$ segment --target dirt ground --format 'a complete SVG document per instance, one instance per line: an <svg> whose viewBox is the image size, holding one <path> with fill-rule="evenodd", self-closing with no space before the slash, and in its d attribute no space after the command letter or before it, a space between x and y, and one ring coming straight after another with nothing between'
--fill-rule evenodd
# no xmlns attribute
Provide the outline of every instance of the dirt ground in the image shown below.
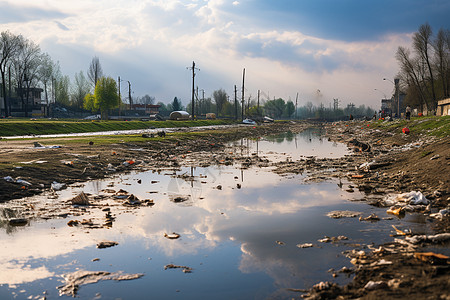
<svg viewBox="0 0 450 300"><path fill-rule="evenodd" d="M387 193L404 193L412 191L421 191L431 204L417 211L428 216L448 207L450 194L449 180L450 168L450 137L439 139L427 136L375 130L362 121L315 124L304 122L288 122L205 131L200 134L181 135L169 134L162 138L143 138L132 143L122 142L113 144L89 143L89 138L73 138L73 142L56 148L63 140L57 139L0 140L0 202L33 195L50 190L53 182L69 184L107 177L117 173L130 171L144 165L155 170L190 164L204 166L216 164L232 164L239 161L244 166L268 164L257 157L239 157L226 151L225 143L244 137L257 137L278 132L299 132L310 126L325 128L329 139L346 143L354 150L354 154L340 159L322 159L308 158L298 161L271 163L278 174L307 172L310 180L330 177L349 178L360 191L366 193L369 204L383 206L372 195L383 195ZM378 245L355 250L347 255L355 267L344 271L354 274L354 280L344 287L322 282L307 291L299 291L299 297L311 299L376 299L381 298L450 299L449 259L441 256L420 256L421 248L434 243L449 245L449 213L439 218L429 218L439 238L426 237L418 241L407 242L407 238L414 237L414 233L402 236L387 245ZM35 147L35 141L45 147Z"/></svg>

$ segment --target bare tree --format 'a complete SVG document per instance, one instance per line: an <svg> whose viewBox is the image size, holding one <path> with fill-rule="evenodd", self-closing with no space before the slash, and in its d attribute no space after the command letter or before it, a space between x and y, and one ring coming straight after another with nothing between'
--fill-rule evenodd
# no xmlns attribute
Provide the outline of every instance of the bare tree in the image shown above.
<svg viewBox="0 0 450 300"><path fill-rule="evenodd" d="M54 68L54 64L49 54L47 53L43 53L41 57L41 63L39 69L39 74L40 80L44 86L44 89L46 104L49 105L48 90L48 86L49 82L51 82L53 76Z"/></svg>
<svg viewBox="0 0 450 300"><path fill-rule="evenodd" d="M18 91L21 91L20 95L22 102L22 109L25 113L25 116L28 117L29 93L30 87L37 85L40 63L41 65L41 52L40 47L33 42L23 38L22 36L19 36L20 47L14 62L16 74L16 80L18 88Z"/></svg>
<svg viewBox="0 0 450 300"><path fill-rule="evenodd" d="M6 95L6 83L5 74L8 66L10 66L13 59L17 52L20 48L19 37L12 34L8 31L4 31L6 32L1 32L0 39L0 70L2 82L2 90L4 105L4 109L5 117L7 117L11 114L8 110L8 103Z"/></svg>
<svg viewBox="0 0 450 300"><path fill-rule="evenodd" d="M435 42L434 41L433 46L435 53L434 62L435 68L436 66L437 73L440 78L443 90L443 98L448 98L450 95L449 89L450 81L450 47L449 43L450 37L450 30L445 30L441 28L438 33Z"/></svg>
<svg viewBox="0 0 450 300"><path fill-rule="evenodd" d="M103 78L103 73L101 65L98 57L96 56L94 56L92 60L87 73L88 77L91 82L94 89L95 90L96 85L98 81L102 76Z"/></svg>
<svg viewBox="0 0 450 300"><path fill-rule="evenodd" d="M137 101L143 104L150 105L150 104L154 104L155 102L155 97L150 96L147 94L145 95Z"/></svg>
<svg viewBox="0 0 450 300"><path fill-rule="evenodd" d="M432 42L431 43L432 34L432 30L429 24L427 23L420 26L418 31L413 36L413 47L416 52L419 56L421 60L421 64L425 64L428 70L428 74L425 78L425 72L421 73L424 74L424 80L429 76L430 80L430 84L432 93L432 99L431 104L433 109L436 104L436 94L435 90L433 73L431 65L431 60L430 49ZM422 68L425 66L421 65L419 66ZM427 108L430 109L430 107Z"/></svg>
<svg viewBox="0 0 450 300"><path fill-rule="evenodd" d="M83 101L86 95L89 94L90 90L90 84L89 82L82 71L79 71L81 72L75 74L74 78L74 82L72 86L71 87L71 103L77 107L80 108L84 107L83 106Z"/></svg>

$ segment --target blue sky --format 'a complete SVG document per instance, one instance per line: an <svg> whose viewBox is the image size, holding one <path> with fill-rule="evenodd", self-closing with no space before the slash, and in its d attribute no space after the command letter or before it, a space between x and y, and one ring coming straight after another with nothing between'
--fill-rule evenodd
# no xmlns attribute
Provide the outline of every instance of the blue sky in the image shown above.
<svg viewBox="0 0 450 300"><path fill-rule="evenodd" d="M421 24L428 22L436 33L441 28L450 29L450 2L442 0L380 0L376 1L346 0L296 0L258 1L192 0L188 1L168 0L0 0L0 29L23 35L39 44L43 52L48 52L55 61L59 61L63 73L71 77L78 72L87 70L92 57L98 56L105 74L114 78L120 77L131 82L134 96L150 95L167 104L176 96L186 105L191 97L191 73L186 69L194 60L200 69L196 77L196 86L205 91L205 97L211 96L214 90L223 88L230 96L234 96L234 85L241 89L243 68L246 68L246 97L256 97L259 88L267 96L294 100L298 91L300 106L309 101L327 106L337 97L343 106L349 103L369 105L376 108L384 94L391 95L393 85L381 78L394 78L398 71L395 52L399 46L411 47L411 36Z"/></svg>

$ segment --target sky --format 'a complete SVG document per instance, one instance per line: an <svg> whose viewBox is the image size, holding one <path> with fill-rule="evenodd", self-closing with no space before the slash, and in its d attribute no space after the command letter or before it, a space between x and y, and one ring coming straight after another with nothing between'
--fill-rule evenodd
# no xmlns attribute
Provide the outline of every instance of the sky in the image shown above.
<svg viewBox="0 0 450 300"><path fill-rule="evenodd" d="M399 46L411 47L411 36L421 25L428 22L435 33L441 28L450 29L450 1L446 0L256 0L72 0L0 0L0 30L20 34L40 45L42 52L48 52L54 61L59 61L62 73L72 78L81 71L86 73L93 57L98 56L105 75L117 79L120 75L122 94L127 93L129 80L133 97L154 96L157 102L170 103L176 96L185 106L191 101L192 77L192 61L196 64L195 86L199 89L200 96L211 97L215 90L224 89L234 100L234 85L241 97L243 71L245 67L245 99L256 99L259 89L261 100L281 98L295 102L298 92L298 106L310 101L316 105L323 103L328 108L336 97L342 106L351 103L379 108L381 99L393 93L393 80L400 69L394 55Z"/></svg>

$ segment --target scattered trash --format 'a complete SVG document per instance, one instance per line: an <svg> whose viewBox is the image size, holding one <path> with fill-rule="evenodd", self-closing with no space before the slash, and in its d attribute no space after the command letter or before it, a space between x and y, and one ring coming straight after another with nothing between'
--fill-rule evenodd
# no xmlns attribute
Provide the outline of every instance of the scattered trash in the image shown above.
<svg viewBox="0 0 450 300"><path fill-rule="evenodd" d="M397 208L393 206L389 208L386 212L386 213L398 216L404 216L405 214L405 208L403 207L399 207Z"/></svg>
<svg viewBox="0 0 450 300"><path fill-rule="evenodd" d="M241 122L244 124L251 125L256 125L257 123L251 119L247 119L249 118L245 119Z"/></svg>
<svg viewBox="0 0 450 300"><path fill-rule="evenodd" d="M333 211L328 213L327 212L327 216L331 218L337 219L342 218L353 218L361 215L362 214L361 212L349 211Z"/></svg>
<svg viewBox="0 0 450 300"><path fill-rule="evenodd" d="M445 208L447 209L442 209L437 213L430 214L430 217L438 219L441 219L442 220L444 216L447 216L450 212L450 208Z"/></svg>
<svg viewBox="0 0 450 300"><path fill-rule="evenodd" d="M137 197L132 194L127 197L125 203L124 201L124 205L129 205L133 206L136 205L140 205L141 203L141 202Z"/></svg>
<svg viewBox="0 0 450 300"><path fill-rule="evenodd" d="M429 204L429 200L419 191L412 191L410 192L386 197L384 200L384 204L387 206L391 206L400 203L408 204L413 205L425 205Z"/></svg>
<svg viewBox="0 0 450 300"><path fill-rule="evenodd" d="M56 191L60 190L66 187L66 184L64 183L59 183L55 181L51 184L51 189L52 189Z"/></svg>
<svg viewBox="0 0 450 300"><path fill-rule="evenodd" d="M177 239L181 236L180 235L174 232L171 234L164 233L164 237L166 237L168 239Z"/></svg>
<svg viewBox="0 0 450 300"><path fill-rule="evenodd" d="M353 139L346 144L350 147L354 147L354 150L360 152L370 152L371 150L371 148L369 144L364 143L357 141L359 140Z"/></svg>
<svg viewBox="0 0 450 300"><path fill-rule="evenodd" d="M113 241L102 241L97 244L97 248L99 248L99 249L112 247L118 245L118 243Z"/></svg>
<svg viewBox="0 0 450 300"><path fill-rule="evenodd" d="M16 183L27 186L31 186L32 184L29 182L25 180L21 179L17 179L16 182Z"/></svg>
<svg viewBox="0 0 450 300"><path fill-rule="evenodd" d="M88 197L88 196L83 192L81 193L72 199L71 200L72 204L75 205L90 205Z"/></svg>
<svg viewBox="0 0 450 300"><path fill-rule="evenodd" d="M406 241L413 244L418 244L422 242L427 243L441 243L446 242L450 240L450 233L440 233L442 234L430 235L417 235L405 238Z"/></svg>
<svg viewBox="0 0 450 300"><path fill-rule="evenodd" d="M439 158L441 156L438 154L433 156L429 159L431 160L434 160Z"/></svg>
<svg viewBox="0 0 450 300"><path fill-rule="evenodd" d="M296 246L299 248L309 248L313 247L313 244L311 243L306 243L302 244L297 244Z"/></svg>
<svg viewBox="0 0 450 300"><path fill-rule="evenodd" d="M73 273L62 275L66 282L64 285L58 287L61 296L65 295L75 297L80 287L80 286L98 282L104 280L114 280L118 281L129 280L137 279L145 275L143 274L124 274L121 272L116 272L112 273L104 271L85 271L81 270Z"/></svg>
<svg viewBox="0 0 450 300"><path fill-rule="evenodd" d="M369 281L364 287L364 289L369 290L373 290L380 289L388 287L387 283L383 281Z"/></svg>
<svg viewBox="0 0 450 300"><path fill-rule="evenodd" d="M8 221L9 225L14 226L24 226L28 224L28 223L27 219L21 218L13 218L15 219L11 219Z"/></svg>
<svg viewBox="0 0 450 300"><path fill-rule="evenodd" d="M180 268L185 273L191 273L193 269L189 267L185 266L181 266L172 264L169 264L164 266L164 270L171 269L175 269Z"/></svg>
<svg viewBox="0 0 450 300"><path fill-rule="evenodd" d="M407 135L409 135L410 131L411 130L407 127L404 127L402 130L403 133Z"/></svg>
<svg viewBox="0 0 450 300"><path fill-rule="evenodd" d="M176 202L174 203L179 203L184 202L190 199L189 198L188 196L171 196L171 201Z"/></svg>
<svg viewBox="0 0 450 300"><path fill-rule="evenodd" d="M278 241L274 241L279 245L283 245L284 247L285 243L281 241L276 240Z"/></svg>
<svg viewBox="0 0 450 300"><path fill-rule="evenodd" d="M124 161L122 164L125 166L129 166L135 164L135 161L131 160L126 160L128 161Z"/></svg>
<svg viewBox="0 0 450 300"><path fill-rule="evenodd" d="M397 228L396 227L395 225L391 225L394 229L396 231L396 235L391 235L394 236L401 236L412 235L411 231L410 230L404 231L402 231Z"/></svg>
<svg viewBox="0 0 450 300"><path fill-rule="evenodd" d="M325 243L334 242L344 240L348 240L348 237L344 236L332 237L325 236L324 238L318 240L318 242Z"/></svg>
<svg viewBox="0 0 450 300"><path fill-rule="evenodd" d="M446 264L449 257L445 255L431 252L426 252L422 253L416 252L415 254L414 252L414 257L420 260L434 264Z"/></svg>
<svg viewBox="0 0 450 300"><path fill-rule="evenodd" d="M15 183L15 178L14 180L11 176L7 176L3 178L4 180L8 182Z"/></svg>
<svg viewBox="0 0 450 300"><path fill-rule="evenodd" d="M373 213L367 217L364 218L360 216L359 221L378 221L381 219L374 213Z"/></svg>

